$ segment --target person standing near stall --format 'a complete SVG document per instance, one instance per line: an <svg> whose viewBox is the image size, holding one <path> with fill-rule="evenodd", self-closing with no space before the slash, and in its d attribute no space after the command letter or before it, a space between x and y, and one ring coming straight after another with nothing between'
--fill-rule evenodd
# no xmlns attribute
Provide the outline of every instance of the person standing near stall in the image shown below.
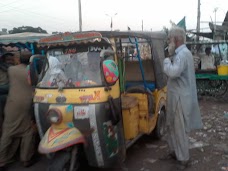
<svg viewBox="0 0 228 171"><path fill-rule="evenodd" d="M204 54L201 58L201 69L204 70L216 69L215 64L215 59L211 52L211 47L206 47L205 50L205 56Z"/></svg>

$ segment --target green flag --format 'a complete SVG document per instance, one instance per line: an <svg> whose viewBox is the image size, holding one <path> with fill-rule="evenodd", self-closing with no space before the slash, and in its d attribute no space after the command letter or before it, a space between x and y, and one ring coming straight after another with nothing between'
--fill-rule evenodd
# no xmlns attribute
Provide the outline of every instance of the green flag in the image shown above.
<svg viewBox="0 0 228 171"><path fill-rule="evenodd" d="M180 20L177 24L177 26L178 26L184 29L185 30L186 30L186 26L185 17L184 18Z"/></svg>

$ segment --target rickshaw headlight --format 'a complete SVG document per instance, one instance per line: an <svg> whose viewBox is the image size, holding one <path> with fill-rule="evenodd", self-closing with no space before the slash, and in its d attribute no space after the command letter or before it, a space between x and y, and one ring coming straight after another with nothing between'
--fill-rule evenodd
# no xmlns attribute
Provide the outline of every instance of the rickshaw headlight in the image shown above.
<svg viewBox="0 0 228 171"><path fill-rule="evenodd" d="M61 123L62 119L62 114L60 110L56 108L51 108L53 109L49 109L47 113L47 117L50 122L50 123L54 124L58 124Z"/></svg>

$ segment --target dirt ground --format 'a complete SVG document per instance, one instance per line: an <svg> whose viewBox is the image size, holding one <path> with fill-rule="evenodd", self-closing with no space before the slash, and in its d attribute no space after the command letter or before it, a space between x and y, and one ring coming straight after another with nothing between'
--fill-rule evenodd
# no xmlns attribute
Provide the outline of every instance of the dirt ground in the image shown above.
<svg viewBox="0 0 228 171"><path fill-rule="evenodd" d="M212 98L204 97L199 100L200 108L204 125L204 129L191 132L189 138L190 142L191 166L184 170L189 171L228 171L228 103L223 102ZM133 146L128 149L126 161L122 165L115 169L100 169L92 168L88 166L81 166L80 171L137 171L175 171L174 165L175 161L174 160L164 161L160 161L158 158L165 154L168 149L166 142L162 140L155 140L148 136L144 136L136 142ZM47 163L47 159L42 156L41 160L34 165L29 168L22 168L19 162L13 164L7 169L10 171L36 171L45 170Z"/></svg>
<svg viewBox="0 0 228 171"><path fill-rule="evenodd" d="M202 130L198 130L191 133L189 137L190 141L191 166L185 171L228 171L228 104L212 98L204 97L199 101L204 127ZM126 162L126 166L129 171L166 171L173 170L175 171L174 166L175 162L174 160L166 161L161 161L157 159L164 154L168 149L165 141L156 141L152 140L148 137L145 137L136 143L128 153L128 158Z"/></svg>

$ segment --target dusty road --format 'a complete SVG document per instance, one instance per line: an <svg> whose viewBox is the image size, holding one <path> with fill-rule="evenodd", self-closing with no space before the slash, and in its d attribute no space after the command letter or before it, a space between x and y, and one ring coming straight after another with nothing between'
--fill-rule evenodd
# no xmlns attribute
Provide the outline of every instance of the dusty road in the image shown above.
<svg viewBox="0 0 228 171"><path fill-rule="evenodd" d="M228 171L228 103L221 102L217 100L210 98L205 97L199 101L204 125L204 129L195 131L190 134L190 151L192 163L191 167L187 168L186 171ZM124 164L118 168L114 169L99 169L93 168L86 166L84 166L79 170L84 171L121 171L119 170L128 171L175 171L174 166L175 160L165 161L161 161L157 159L164 154L168 150L166 143L162 140L158 141L154 140L147 136L145 136L140 139L132 147L128 149L127 154L127 158ZM10 171L44 171L47 165L47 159L41 157L41 160L34 165L29 168L22 168L19 162L13 164L7 169Z"/></svg>

